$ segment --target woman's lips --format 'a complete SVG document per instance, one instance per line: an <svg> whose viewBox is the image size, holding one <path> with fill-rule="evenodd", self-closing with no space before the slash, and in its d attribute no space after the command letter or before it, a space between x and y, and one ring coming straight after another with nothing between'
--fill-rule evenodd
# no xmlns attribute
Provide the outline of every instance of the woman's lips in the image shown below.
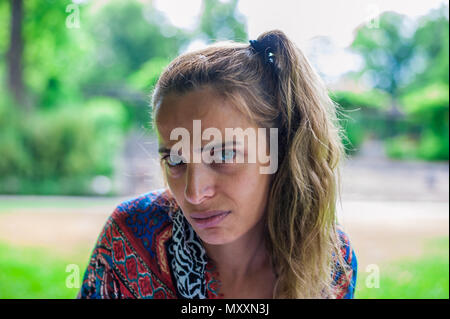
<svg viewBox="0 0 450 319"><path fill-rule="evenodd" d="M217 225L232 212L230 211L209 211L211 212L199 213L194 213L190 214L190 216L194 224L199 228L206 228L213 227Z"/></svg>

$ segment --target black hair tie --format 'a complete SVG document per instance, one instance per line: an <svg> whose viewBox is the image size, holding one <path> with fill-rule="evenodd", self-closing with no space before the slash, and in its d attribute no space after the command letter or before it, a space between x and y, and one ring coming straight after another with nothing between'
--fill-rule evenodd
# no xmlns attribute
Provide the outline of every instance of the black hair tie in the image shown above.
<svg viewBox="0 0 450 319"><path fill-rule="evenodd" d="M270 64L274 66L275 66L275 55L271 46L257 40L249 40L251 46L257 53L261 54L264 60L265 64Z"/></svg>

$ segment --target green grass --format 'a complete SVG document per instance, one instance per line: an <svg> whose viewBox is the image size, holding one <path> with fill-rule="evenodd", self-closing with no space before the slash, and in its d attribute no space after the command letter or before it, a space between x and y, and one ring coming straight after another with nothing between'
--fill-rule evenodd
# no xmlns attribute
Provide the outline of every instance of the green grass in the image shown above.
<svg viewBox="0 0 450 319"><path fill-rule="evenodd" d="M359 269L355 298L364 299L377 299L381 298L390 299L414 299L418 298L433 299L449 298L449 237L435 239L426 243L425 248L426 253L418 259L404 259L381 265L379 265L379 288L368 288L366 285L366 280L369 274L365 269Z"/></svg>
<svg viewBox="0 0 450 319"><path fill-rule="evenodd" d="M12 246L4 242L0 242L0 299L6 299L23 298L30 299L41 298L45 299L50 298L63 299L75 298L79 289L66 287L66 280L73 272L66 272L67 265L74 264L78 266L80 282L86 266L89 256L80 256L68 258L62 258L57 256L46 249L41 248L21 247ZM69 284L75 282L69 280Z"/></svg>

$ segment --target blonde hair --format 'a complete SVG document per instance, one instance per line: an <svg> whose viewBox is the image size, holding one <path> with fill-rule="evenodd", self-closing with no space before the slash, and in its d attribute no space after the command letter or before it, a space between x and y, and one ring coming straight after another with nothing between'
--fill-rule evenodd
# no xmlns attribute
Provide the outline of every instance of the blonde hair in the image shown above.
<svg viewBox="0 0 450 319"><path fill-rule="evenodd" d="M200 50L178 56L162 73L153 93L152 101L153 109L156 113L164 97L170 94L183 94L206 86L216 89L218 93L226 97L245 114L261 127L277 127L279 132L278 156L279 170L272 176L267 207L266 234L266 246L271 257L277 276L273 298L334 298L335 294L332 278L336 271L343 271L349 279L348 270L340 252L341 243L337 231L336 208L339 186L339 169L338 164L344 153L336 112L336 106L330 99L326 88L301 51L279 29L261 34L257 40L261 43L270 43L275 63L266 63L263 57L247 44L233 42L219 43Z"/></svg>

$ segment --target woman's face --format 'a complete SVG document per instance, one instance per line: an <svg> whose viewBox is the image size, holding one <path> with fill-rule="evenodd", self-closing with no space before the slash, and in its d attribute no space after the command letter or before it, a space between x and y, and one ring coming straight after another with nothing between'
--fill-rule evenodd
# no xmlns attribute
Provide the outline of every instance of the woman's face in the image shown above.
<svg viewBox="0 0 450 319"><path fill-rule="evenodd" d="M222 139L220 144L228 142L226 139L225 128L253 129L257 132L257 127L238 111L227 101L218 95L211 89L206 88L181 95L169 95L164 98L156 115L156 123L158 134L160 153L163 160L164 173L170 190L186 218L203 241L213 245L229 244L246 234L250 234L260 227L266 208L270 179L270 175L260 173L261 161L256 156L256 162L248 160L249 149L248 141L239 146L233 144L219 147L214 149L214 158L218 158L223 160L232 158L241 151L245 162L226 163L201 161L194 161L193 152L200 152L194 148L194 134L198 133L193 121L201 119L201 132L208 128L217 128L221 133ZM181 136L175 140L170 139L171 132L177 128L187 129L190 137L188 142L190 153L190 161L186 163L179 162L183 157L169 156L171 147L181 140ZM211 143L212 139L201 140L201 147Z"/></svg>

